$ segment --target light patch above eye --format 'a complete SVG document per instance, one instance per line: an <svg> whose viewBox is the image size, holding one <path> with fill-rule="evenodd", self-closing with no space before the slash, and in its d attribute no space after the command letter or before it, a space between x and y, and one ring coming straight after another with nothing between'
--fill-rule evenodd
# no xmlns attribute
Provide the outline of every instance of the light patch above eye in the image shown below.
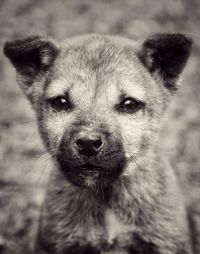
<svg viewBox="0 0 200 254"><path fill-rule="evenodd" d="M123 86L125 87L119 90L121 90L121 94L125 97L124 98L128 97L132 97L136 99L137 100L141 101L145 101L146 99L146 94L144 89L138 85L134 84L133 85L129 84L125 86Z"/></svg>
<svg viewBox="0 0 200 254"><path fill-rule="evenodd" d="M68 91L70 87L70 86L66 80L60 81L62 80L58 80L54 81L48 85L45 95L47 99L53 98L56 97L61 96L67 92L68 92Z"/></svg>

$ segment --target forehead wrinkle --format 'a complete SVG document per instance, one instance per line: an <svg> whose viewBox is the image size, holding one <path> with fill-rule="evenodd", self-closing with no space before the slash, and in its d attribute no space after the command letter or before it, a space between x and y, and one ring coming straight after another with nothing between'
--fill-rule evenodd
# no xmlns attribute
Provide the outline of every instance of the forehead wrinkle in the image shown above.
<svg viewBox="0 0 200 254"><path fill-rule="evenodd" d="M116 77L115 68L117 67L115 62L112 61L112 59L109 59L109 61L101 63L95 73L96 83L95 88L94 99L97 99L101 94L106 92L113 84L114 86L116 82L112 82L113 78L115 81Z"/></svg>
<svg viewBox="0 0 200 254"><path fill-rule="evenodd" d="M81 108L83 107L87 107L94 103L95 99L96 83L96 78L94 74L95 73L89 72L87 76L87 79L84 80L78 84L76 83L71 91L71 95L74 99L76 104L76 100L77 101L77 105Z"/></svg>
<svg viewBox="0 0 200 254"><path fill-rule="evenodd" d="M120 60L122 57L121 49L119 48L115 45L111 43L106 43L104 39L103 41L97 41L97 44L93 43L92 47L85 46L85 52L86 54L84 59L91 72L94 73L95 77L94 98L92 99L96 99L98 95L98 91L101 89L105 79L105 76L115 72L115 70L119 64Z"/></svg>

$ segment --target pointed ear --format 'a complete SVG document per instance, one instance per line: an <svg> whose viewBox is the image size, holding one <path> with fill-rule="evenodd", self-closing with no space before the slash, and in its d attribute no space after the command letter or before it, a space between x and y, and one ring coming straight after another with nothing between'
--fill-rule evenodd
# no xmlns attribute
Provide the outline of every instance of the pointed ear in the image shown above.
<svg viewBox="0 0 200 254"><path fill-rule="evenodd" d="M4 53L10 60L13 65L20 74L24 76L28 76L34 78L38 74L42 72L47 70L52 64L59 52L59 50L56 45L52 42L40 36L35 36L21 40L18 40L10 42L6 42L4 46Z"/></svg>
<svg viewBox="0 0 200 254"><path fill-rule="evenodd" d="M144 65L152 74L156 73L164 80L164 84L167 88L172 90L176 90L176 81L180 74L183 70L185 66L190 55L192 43L191 39L182 34L158 34L149 38L144 42L142 46L142 50L138 54L140 59Z"/></svg>

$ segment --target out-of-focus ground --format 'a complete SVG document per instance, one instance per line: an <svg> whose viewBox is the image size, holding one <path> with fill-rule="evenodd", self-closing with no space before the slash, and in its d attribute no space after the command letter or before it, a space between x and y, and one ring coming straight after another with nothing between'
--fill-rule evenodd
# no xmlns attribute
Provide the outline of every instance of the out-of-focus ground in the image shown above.
<svg viewBox="0 0 200 254"><path fill-rule="evenodd" d="M193 230L192 237L196 254L200 254L200 83L199 67L200 63L200 0L192 0L104 0L100 1L86 0L33 0L0 0L0 36L1 50L4 41L18 38L31 34L44 34L59 40L78 34L94 32L94 33L119 34L141 40L150 34L160 32L179 32L184 33L192 37L194 41L193 52L183 76L184 82L170 107L169 116L165 124L161 142L162 151L167 154L179 177L186 201L189 206L192 219L191 225ZM1 53L0 62L0 254L29 254L34 242L35 222L39 212L39 207L42 201L46 182L51 163L39 138L33 113L29 104L23 96L15 81L15 70Z"/></svg>

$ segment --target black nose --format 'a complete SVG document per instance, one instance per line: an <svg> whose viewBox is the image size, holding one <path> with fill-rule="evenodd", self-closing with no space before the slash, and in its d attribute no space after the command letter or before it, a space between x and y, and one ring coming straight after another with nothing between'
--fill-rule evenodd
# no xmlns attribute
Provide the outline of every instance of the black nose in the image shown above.
<svg viewBox="0 0 200 254"><path fill-rule="evenodd" d="M78 149L79 153L89 157L89 156L93 156L98 154L102 149L103 147L103 143L102 138L100 135L92 133L87 133L89 134L79 135L76 140L76 145Z"/></svg>

